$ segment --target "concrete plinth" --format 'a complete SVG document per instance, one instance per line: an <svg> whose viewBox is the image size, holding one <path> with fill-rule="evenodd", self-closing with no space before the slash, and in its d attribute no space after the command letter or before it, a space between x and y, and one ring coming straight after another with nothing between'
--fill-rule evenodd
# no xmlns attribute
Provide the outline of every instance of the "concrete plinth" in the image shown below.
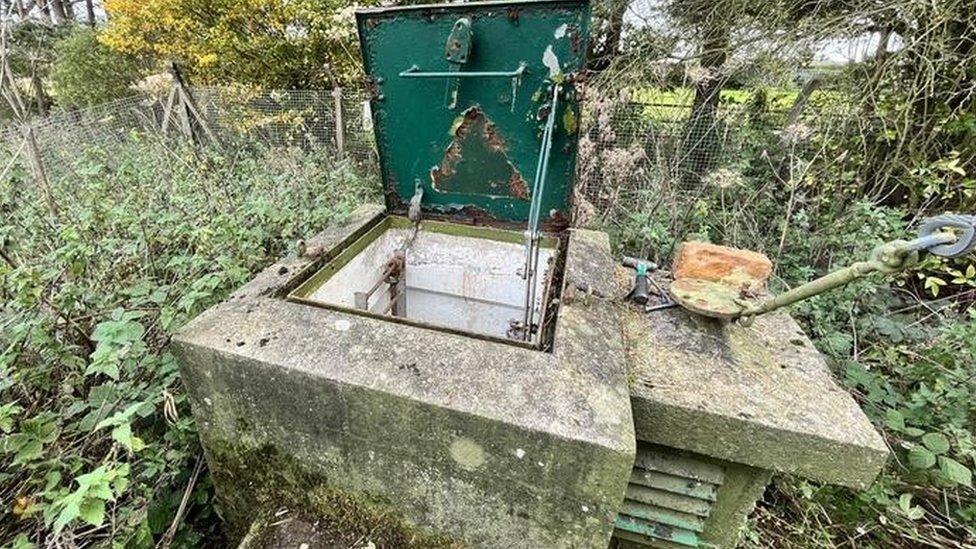
<svg viewBox="0 0 976 549"><path fill-rule="evenodd" d="M606 547L634 459L635 447L624 351L617 311L609 302L576 303L560 307L551 353L288 301L282 297L322 264L323 259L287 258L267 269L223 303L199 316L173 340L218 492L233 532L240 537L256 516L283 507L334 522L338 528L361 528L366 523L380 525L390 546L567 547ZM578 230L570 234L565 266L566 279L589 280L594 287L610 287L614 263L605 234ZM377 207L360 210L349 224L323 232L308 244L338 250L376 223L384 213Z"/></svg>
<svg viewBox="0 0 976 549"><path fill-rule="evenodd" d="M620 306L631 371L631 385L635 430L638 440L653 444L663 452L678 455L702 468L719 467L725 480L717 483L718 494L689 532L703 546L734 547L740 530L772 472L788 473L858 489L868 486L883 467L889 453L886 445L852 397L835 383L824 359L785 311L761 316L750 327L703 318L675 308L646 314L629 305ZM671 547L662 535L653 542L659 547Z"/></svg>

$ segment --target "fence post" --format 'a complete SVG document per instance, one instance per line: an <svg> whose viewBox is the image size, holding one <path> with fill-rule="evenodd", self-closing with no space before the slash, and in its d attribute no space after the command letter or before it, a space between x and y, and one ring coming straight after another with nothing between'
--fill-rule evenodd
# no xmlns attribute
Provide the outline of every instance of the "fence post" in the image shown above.
<svg viewBox="0 0 976 549"><path fill-rule="evenodd" d="M198 109L194 98L184 79L177 63L170 61L169 71L172 79L181 122L184 134L191 139L194 145L199 144L201 140L197 134L201 129L213 145L222 146L220 141Z"/></svg>
<svg viewBox="0 0 976 549"><path fill-rule="evenodd" d="M174 106L177 110L178 115L183 135L195 145L197 141L192 125L190 111L187 101L185 100L183 79L178 67L175 62L170 62L169 71L171 77L175 100Z"/></svg>
<svg viewBox="0 0 976 549"><path fill-rule="evenodd" d="M37 144L33 128L30 124L25 124L22 130L25 139L27 143L27 152L30 159L32 173L35 183L40 189L48 210L52 216L57 216L59 211L56 203L51 192L38 145Z"/></svg>
<svg viewBox="0 0 976 549"><path fill-rule="evenodd" d="M341 87L336 86L332 92L334 103L335 134L337 151L340 157L344 156L345 150L343 106L343 95Z"/></svg>

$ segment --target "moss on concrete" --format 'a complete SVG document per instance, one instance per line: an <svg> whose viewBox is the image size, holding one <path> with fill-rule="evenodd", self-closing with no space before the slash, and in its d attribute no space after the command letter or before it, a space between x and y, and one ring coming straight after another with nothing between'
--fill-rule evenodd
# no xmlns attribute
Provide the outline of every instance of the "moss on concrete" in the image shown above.
<svg viewBox="0 0 976 549"><path fill-rule="evenodd" d="M633 461L634 443L623 345L616 310L601 301L589 307L563 306L556 321L556 345L548 353L280 300L281 293L322 264L305 258L287 258L258 276L221 305L203 313L174 338L173 344L221 499L236 535L242 535L258 513L284 504L310 516L345 518L350 532L395 513L395 523L441 533L480 547L589 547L607 543ZM575 230L568 243L566 271L599 289L613 271L606 235ZM354 225L309 240L333 257L335 242L350 242L378 221L376 216L362 215ZM389 529L409 539L417 530Z"/></svg>
<svg viewBox="0 0 976 549"><path fill-rule="evenodd" d="M647 314L628 304L621 304L620 310L631 371L632 407L637 438L763 469L797 474L818 480L859 488L867 486L881 469L888 455L887 447L852 397L835 383L824 360L793 320L783 312L759 316L751 327L704 318L676 308Z"/></svg>
<svg viewBox="0 0 976 549"><path fill-rule="evenodd" d="M723 468L725 479L717 494L717 498L701 537L704 546L720 549L731 549L738 546L746 521L764 492L772 474L770 471L719 460L712 460Z"/></svg>
<svg viewBox="0 0 976 549"><path fill-rule="evenodd" d="M289 517L307 517L315 522L318 530L328 531L330 539L342 546L351 546L358 540L369 540L379 548L464 548L462 543L443 536L428 533L385 511L381 496L374 499L354 495L333 487L324 476L312 473L293 458L280 452L272 445L256 447L226 441L210 440L207 449L213 477L222 497L222 511L232 537L237 540L246 534L252 539L247 547L258 548L267 546L267 529L263 528L279 510L287 510ZM254 525L259 525L260 532L253 532Z"/></svg>

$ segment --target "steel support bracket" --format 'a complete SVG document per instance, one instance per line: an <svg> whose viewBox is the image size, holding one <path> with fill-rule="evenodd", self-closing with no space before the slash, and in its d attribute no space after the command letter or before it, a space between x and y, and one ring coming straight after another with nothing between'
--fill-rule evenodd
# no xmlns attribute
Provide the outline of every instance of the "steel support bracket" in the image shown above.
<svg viewBox="0 0 976 549"><path fill-rule="evenodd" d="M460 72L462 64L467 63L472 47L473 36L470 18L464 17L457 20L454 24L445 46L445 57L449 64L450 72ZM447 83L445 103L449 109L455 109L457 102L457 97L460 80L459 78L451 78Z"/></svg>

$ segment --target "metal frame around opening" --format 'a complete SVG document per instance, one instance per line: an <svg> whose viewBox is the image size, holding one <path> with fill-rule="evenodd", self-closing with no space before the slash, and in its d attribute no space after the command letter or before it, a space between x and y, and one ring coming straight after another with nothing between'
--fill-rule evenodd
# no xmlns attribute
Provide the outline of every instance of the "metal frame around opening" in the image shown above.
<svg viewBox="0 0 976 549"><path fill-rule="evenodd" d="M385 232L391 229L413 228L413 223L405 217L387 215L363 234L347 245L339 244L328 253L332 258L301 281L285 298L289 301L315 307L327 309L474 338L512 345L533 350L540 350L545 347L547 330L540 324L538 343L531 343L442 326L408 318L383 315L350 307L311 300L309 296ZM420 231L431 232L463 237L478 238L516 244L524 244L524 235L520 232L503 230L481 226L464 225L434 220L424 220L421 225ZM544 236L540 243L555 250L556 266L561 265L565 247L561 239L551 236ZM544 309L541 314L552 323L556 315L548 315ZM549 292L558 292L558 288L550 288Z"/></svg>

